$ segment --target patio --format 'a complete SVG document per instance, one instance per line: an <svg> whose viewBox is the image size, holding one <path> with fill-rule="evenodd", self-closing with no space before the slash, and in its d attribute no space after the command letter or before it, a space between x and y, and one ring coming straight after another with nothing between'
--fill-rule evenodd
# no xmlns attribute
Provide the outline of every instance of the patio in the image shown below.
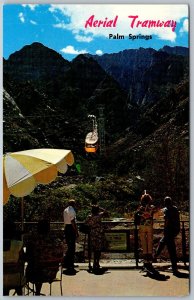
<svg viewBox="0 0 194 300"><path fill-rule="evenodd" d="M109 269L104 275L95 275L88 272L88 264L79 264L78 271L75 276L71 276L63 275L63 296L67 297L88 296L92 297L101 296L108 297L118 296L172 296L177 297L189 295L189 278L176 278L172 273L166 270L171 264L162 264L158 263L154 265L163 274L171 276L167 281L161 281L155 280L145 276L146 274L137 269L132 264L129 268L124 262L120 267L118 264L106 264ZM60 296L60 289L58 283L53 283L52 290L52 296ZM41 291L44 295L49 295L49 284L44 284ZM180 272L188 275L188 271L184 269L184 264L179 264L179 268ZM161 270L165 267L165 271ZM101 266L106 265L102 263Z"/></svg>

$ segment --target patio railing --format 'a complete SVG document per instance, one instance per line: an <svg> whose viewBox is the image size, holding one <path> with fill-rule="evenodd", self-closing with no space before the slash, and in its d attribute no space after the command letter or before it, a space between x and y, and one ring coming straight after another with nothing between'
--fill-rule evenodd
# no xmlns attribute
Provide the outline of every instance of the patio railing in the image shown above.
<svg viewBox="0 0 194 300"><path fill-rule="evenodd" d="M111 258L111 253L114 253L114 258L116 257L116 253L118 254L118 258L134 259L137 268L142 256L141 251L141 246L138 233L138 226L134 226L134 222L126 220L120 219L113 221L103 221L106 239L106 244L103 250L102 256ZM181 230L179 234L176 238L177 254L178 260L185 263L189 261L189 221L181 221ZM88 260L88 234L80 231L80 236L77 243L77 262L84 262ZM154 231L153 248L156 248L161 237L162 237L163 231L164 222L155 220L154 223ZM51 222L51 230L54 234L64 240L63 231L63 222ZM28 236L32 231L36 230L37 222L24 222L24 236ZM161 258L164 260L168 260L169 256L167 251L163 251ZM81 230L83 222L77 222ZM64 249L65 247L65 240L64 242ZM19 222L17 226L20 226Z"/></svg>

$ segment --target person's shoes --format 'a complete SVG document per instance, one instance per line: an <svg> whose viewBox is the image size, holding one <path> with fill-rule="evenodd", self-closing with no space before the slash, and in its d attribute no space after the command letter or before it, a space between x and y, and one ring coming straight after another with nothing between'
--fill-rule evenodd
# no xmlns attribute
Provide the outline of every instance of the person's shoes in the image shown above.
<svg viewBox="0 0 194 300"><path fill-rule="evenodd" d="M152 264L153 263L145 263L144 266L144 270L153 274L158 275L159 273L154 267Z"/></svg>
<svg viewBox="0 0 194 300"><path fill-rule="evenodd" d="M106 267L93 267L93 271L96 272L104 272L108 271L108 268Z"/></svg>
<svg viewBox="0 0 194 300"><path fill-rule="evenodd" d="M173 270L173 275L175 275L175 276L179 274L179 271L177 270Z"/></svg>
<svg viewBox="0 0 194 300"><path fill-rule="evenodd" d="M173 275L177 277L178 278L189 278L189 273L184 273L178 271L178 270L174 270L176 271L173 271Z"/></svg>
<svg viewBox="0 0 194 300"><path fill-rule="evenodd" d="M182 273L177 270L173 270L173 274L174 276L182 278L183 276L183 278L188 276L189 274L186 273Z"/></svg>
<svg viewBox="0 0 194 300"><path fill-rule="evenodd" d="M108 271L108 268L106 267L101 267L101 268L104 272Z"/></svg>
<svg viewBox="0 0 194 300"><path fill-rule="evenodd" d="M66 269L68 270L65 270L64 269L63 274L68 275L72 276L70 275L76 275L77 272L79 272L74 269Z"/></svg>
<svg viewBox="0 0 194 300"><path fill-rule="evenodd" d="M105 268L93 268L92 273L96 275L102 275L109 269Z"/></svg>

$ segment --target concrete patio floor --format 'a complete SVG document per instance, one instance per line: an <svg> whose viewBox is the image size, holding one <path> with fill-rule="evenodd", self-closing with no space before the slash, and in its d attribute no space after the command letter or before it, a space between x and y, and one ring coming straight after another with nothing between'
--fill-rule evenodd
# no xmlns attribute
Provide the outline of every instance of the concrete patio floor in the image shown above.
<svg viewBox="0 0 194 300"><path fill-rule="evenodd" d="M160 281L144 276L147 275L139 270L141 269L135 269L134 266L128 267L124 265L120 268L116 265L106 265L109 269L104 275L96 275L88 272L88 264L79 264L76 275L72 276L63 275L63 297L76 297L80 296L85 297L92 297L101 296L105 297L135 296L168 296L181 297L189 295L189 286L190 282L189 278L179 278L174 276L171 272L167 270L168 265L156 263L155 266L161 273L171 277L165 281ZM60 296L60 284L57 282L52 284L52 297ZM45 283L42 288L41 292L47 296L49 295L49 284ZM183 264L179 266L180 272L188 275L189 271L184 268Z"/></svg>

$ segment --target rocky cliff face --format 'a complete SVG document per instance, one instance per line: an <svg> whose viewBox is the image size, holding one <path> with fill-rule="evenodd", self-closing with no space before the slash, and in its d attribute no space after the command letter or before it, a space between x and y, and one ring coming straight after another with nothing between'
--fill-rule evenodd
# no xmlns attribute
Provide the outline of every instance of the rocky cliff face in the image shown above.
<svg viewBox="0 0 194 300"><path fill-rule="evenodd" d="M143 105L149 103L156 103L166 92L169 88L173 87L186 77L188 77L188 49L183 47L175 47L173 48L165 46L159 51L149 48L144 49L144 48L124 50L118 53L109 54L105 54L101 56L93 56L96 60L104 69L109 74L118 81L120 85L128 94L128 103L136 103L139 105Z"/></svg>
<svg viewBox="0 0 194 300"><path fill-rule="evenodd" d="M9 93L4 90L3 96L4 100L3 107L3 147L5 152L9 151L13 151L17 149L27 149L40 147L47 144L44 138L42 132L41 135L42 139L38 139L34 131L33 124L22 114L21 110L18 106L15 101L10 95Z"/></svg>

